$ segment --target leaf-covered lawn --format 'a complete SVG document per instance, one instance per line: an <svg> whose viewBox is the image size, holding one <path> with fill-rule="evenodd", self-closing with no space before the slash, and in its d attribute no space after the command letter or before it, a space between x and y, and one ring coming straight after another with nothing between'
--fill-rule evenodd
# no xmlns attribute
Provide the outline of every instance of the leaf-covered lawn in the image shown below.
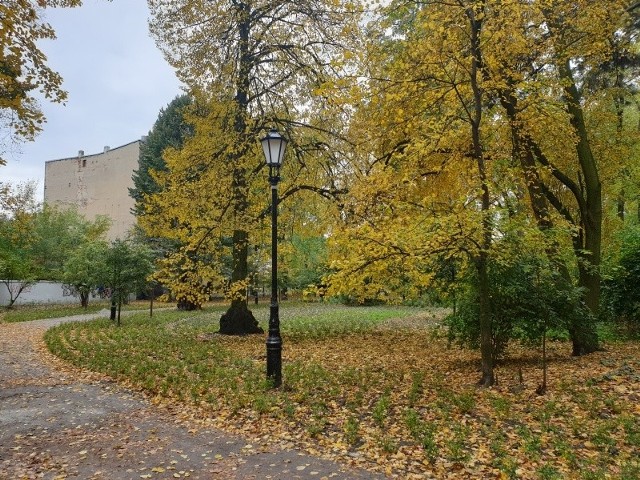
<svg viewBox="0 0 640 480"><path fill-rule="evenodd" d="M499 386L488 389L476 388L478 355L472 351L449 347L437 322L440 312L391 307L281 306L283 340L283 389L271 390L265 380L265 345L263 336L227 337L212 334L217 330L220 311L214 310L193 314L171 312L127 318L119 329L108 321L63 325L48 332L46 341L54 353L80 366L109 375L149 393L159 402L177 403L192 416L210 418L218 427L241 432L260 444L300 445L310 452L406 478L521 478L640 479L640 359L637 342L607 344L605 351L581 358L570 357L570 344L552 343L550 347L549 392L541 397L534 392L542 377L537 350L516 348L497 370ZM267 321L268 309L260 307L253 311L262 322Z"/></svg>
<svg viewBox="0 0 640 480"><path fill-rule="evenodd" d="M99 312L101 310L109 307L106 302L90 304L86 310L78 304L64 305L20 305L10 309L4 308L0 309L0 322L12 323L51 318L55 318Z"/></svg>
<svg viewBox="0 0 640 480"><path fill-rule="evenodd" d="M88 307L84 309L79 303L67 304L35 304L17 305L10 309L4 308L0 308L0 322L12 323L44 319L65 317L77 315L81 315L99 312L104 309L109 309L111 305L109 301L105 300L90 300ZM136 301L122 306L122 310L140 310L149 309L149 302ZM160 307L153 308L162 308L167 306L160 303Z"/></svg>

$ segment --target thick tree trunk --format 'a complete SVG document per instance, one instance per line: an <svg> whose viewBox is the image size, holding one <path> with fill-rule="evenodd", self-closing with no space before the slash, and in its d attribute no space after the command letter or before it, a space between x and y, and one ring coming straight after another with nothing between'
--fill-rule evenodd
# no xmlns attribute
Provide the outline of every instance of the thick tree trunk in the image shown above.
<svg viewBox="0 0 640 480"><path fill-rule="evenodd" d="M236 94L235 99L236 107L234 123L234 129L237 136L238 148L232 159L235 165L241 159L247 149L246 126L250 81L250 72L252 65L252 61L249 51L250 21L250 7L248 3L240 2L236 4L239 20L237 27L239 54L238 76L236 80ZM248 276L248 243L249 237L247 231L242 229L242 222L247 221L245 215L248 208L246 171L239 165L233 170L233 212L237 226L233 233L233 248L232 252L233 268L231 280L232 284L246 280ZM247 306L246 293L240 298L233 298L230 307L220 320L220 333L233 335L257 333L265 333Z"/></svg>
<svg viewBox="0 0 640 480"><path fill-rule="evenodd" d="M221 316L220 321L220 329L219 333L230 335L263 334L264 330L259 325L252 312L248 308L245 301L241 300L234 300L231 306L226 313Z"/></svg>
<svg viewBox="0 0 640 480"><path fill-rule="evenodd" d="M595 159L589 143L586 125L581 105L581 96L575 83L571 72L569 60L559 67L560 77L567 83L564 89L566 102L571 124L578 138L576 146L576 151L584 184L585 201L580 203L581 223L584 241L583 249L578 253L579 265L579 285L585 289L585 303L595 317L599 314L600 298L600 277L602 228L602 198L601 183ZM599 350L598 337L592 321L581 322L580 333L573 338L573 355L582 355Z"/></svg>
<svg viewBox="0 0 640 480"><path fill-rule="evenodd" d="M568 213L568 209L563 205L554 204L561 214L582 231L574 240L573 244L579 270L578 284L585 289L584 302L596 316L599 307L600 287L600 277L598 271L600 260L600 246L602 214L599 182L597 172L590 165L588 158L594 161L585 137L578 146L578 156L586 156L587 160L581 158L581 165L586 164L592 179L590 191L588 187L585 195L574 185L570 185L571 179L558 172L555 176L566 185L574 195L580 211L580 222L578 223ZM553 225L549 213L549 203L545 194L546 190L536 168L536 155L543 164L548 164L539 148L531 137L524 133L517 117L516 97L510 92L503 94L502 103L510 120L514 155L518 158L524 173L528 192L533 212L539 229L546 232ZM573 354L577 356L593 352L598 349L598 338L594 323L589 319L573 319L567 327L573 344ZM557 249L553 247L547 252L552 258L564 280L570 284L572 279L568 267L558 259ZM581 126L586 137L584 122L580 114L578 120L571 121L575 129Z"/></svg>
<svg viewBox="0 0 640 480"><path fill-rule="evenodd" d="M220 321L220 334L238 335L258 333L264 333L264 330L259 326L257 321L247 306L246 298L234 298L230 307L225 314L222 315ZM248 274L248 235L246 231L236 230L233 236L233 262L232 283L245 280Z"/></svg>
<svg viewBox="0 0 640 480"><path fill-rule="evenodd" d="M584 301L595 319L598 315L600 303L600 281L602 221L602 194L598 168L589 140L582 104L582 96L573 76L571 59L563 58L558 60L557 66L559 78L563 86L563 98L572 128L577 138L575 146L577 159L579 164L579 185L564 182L574 195L580 215L578 225L580 229L577 239L574 239L574 247L579 269L579 284L584 290ZM582 321L576 321L571 330L574 355L582 355L599 350L598 338L593 321L589 318ZM562 27L553 18L552 11L544 9L545 15L549 21L549 27L553 34L555 30L561 31ZM553 174L562 181L560 176Z"/></svg>

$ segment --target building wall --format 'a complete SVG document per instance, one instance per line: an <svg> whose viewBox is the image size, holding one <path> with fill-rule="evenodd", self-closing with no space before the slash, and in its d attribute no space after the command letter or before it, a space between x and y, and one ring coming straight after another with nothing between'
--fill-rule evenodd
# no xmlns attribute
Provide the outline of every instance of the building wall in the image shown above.
<svg viewBox="0 0 640 480"><path fill-rule="evenodd" d="M80 303L79 297L73 294L61 283L46 281L40 281L28 286L21 292L14 305L39 304L45 304L50 303L54 304L71 303ZM0 283L0 305L7 306L10 301L10 294L8 288L17 293L17 289L21 286L19 281L11 281L9 288L5 282Z"/></svg>
<svg viewBox="0 0 640 480"><path fill-rule="evenodd" d="M129 195L129 188L133 187L132 174L138 167L140 139L125 145L111 149L106 146L103 153L86 155L81 150L76 157L47 161L45 165L44 202L62 208L74 206L89 220L94 220L97 215L106 215L111 218L112 224L107 236L109 240L126 237L127 232L135 225L135 218L130 211L134 206L134 201Z"/></svg>

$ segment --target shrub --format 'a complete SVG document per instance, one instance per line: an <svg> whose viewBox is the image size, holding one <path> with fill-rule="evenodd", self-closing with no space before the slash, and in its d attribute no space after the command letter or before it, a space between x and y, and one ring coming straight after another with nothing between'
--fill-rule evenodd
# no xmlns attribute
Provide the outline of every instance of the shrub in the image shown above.
<svg viewBox="0 0 640 480"><path fill-rule="evenodd" d="M513 262L500 262L492 259L489 264L489 281L493 352L496 360L503 354L509 342L514 339L529 343L538 343L547 330L566 326L577 316L584 319L589 317L588 309L581 302L580 290L567 283L557 271L552 268L543 257L528 256ZM460 295L456 311L445 320L449 328L449 342L454 341L475 348L479 347L480 338L478 288L478 281L474 271L470 269L463 278L465 287Z"/></svg>
<svg viewBox="0 0 640 480"><path fill-rule="evenodd" d="M603 307L609 317L629 327L637 334L640 328L640 227L635 226L621 232L621 245L619 258L613 261L610 274L603 283Z"/></svg>

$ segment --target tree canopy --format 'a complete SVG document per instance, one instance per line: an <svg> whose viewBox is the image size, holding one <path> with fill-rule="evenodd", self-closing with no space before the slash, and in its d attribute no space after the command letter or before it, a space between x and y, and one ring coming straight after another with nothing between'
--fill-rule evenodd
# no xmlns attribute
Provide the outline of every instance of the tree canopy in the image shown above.
<svg viewBox="0 0 640 480"><path fill-rule="evenodd" d="M250 255L258 272L268 210L265 169L257 141L265 127L277 125L291 141L278 204L282 211L285 258L293 249L310 254L326 242L328 259L323 280L330 294L360 302L420 299L438 287L442 294L464 293L473 320L482 355L482 384L492 385L499 309L510 304L518 278L532 287L543 326L562 317L577 356L599 348L595 322L599 314L603 250L624 221L629 205L637 204L638 103L637 98L637 13L626 1L562 0L555 2L510 0L392 1L373 9L357 2L208 2L151 0L151 31L195 100L186 113L194 133L181 147L164 150L164 166L149 173L160 189L146 199L140 221L147 234L171 238L180 246L163 260L160 280L200 304L216 289L226 288L233 306L240 308L250 282ZM300 268L294 255L282 268L286 274ZM553 289L555 298L539 292Z"/></svg>
<svg viewBox="0 0 640 480"><path fill-rule="evenodd" d="M311 95L337 67L332 63L338 56L340 41L355 25L357 15L348 2L211 2L204 4L187 0L172 2L151 0L149 4L152 15L151 30L170 63L176 68L179 77L190 89L195 101L188 122L194 126L194 136L180 149L164 150L167 172L155 171L151 174L162 190L149 198L146 204L146 212L159 212L154 216L141 216L141 224L150 236L168 235L182 246L164 260L161 275L175 293L184 288L191 293L190 301L200 304L213 288L224 287L232 303L229 314L245 325L240 331L255 329L255 321L245 307L246 292L249 282L249 247L267 210L268 188L263 157L257 140L266 127L279 126L291 140L292 160L285 169L282 199L304 190L331 196L335 188L328 177L335 159L326 149L329 130L319 107L319 97ZM229 257L230 271L224 271L224 257ZM305 126L302 133L293 130L293 125ZM302 156L303 150L314 154Z"/></svg>
<svg viewBox="0 0 640 480"><path fill-rule="evenodd" d="M136 202L135 210L136 215L144 215L144 197L158 191L159 187L152 177L150 171L166 171L166 165L162 154L167 148L180 149L187 138L193 134L193 128L184 121L184 109L191 104L191 99L188 95L184 94L178 96L159 112L157 120L140 146L138 168L132 176L134 187L130 189L130 195Z"/></svg>

